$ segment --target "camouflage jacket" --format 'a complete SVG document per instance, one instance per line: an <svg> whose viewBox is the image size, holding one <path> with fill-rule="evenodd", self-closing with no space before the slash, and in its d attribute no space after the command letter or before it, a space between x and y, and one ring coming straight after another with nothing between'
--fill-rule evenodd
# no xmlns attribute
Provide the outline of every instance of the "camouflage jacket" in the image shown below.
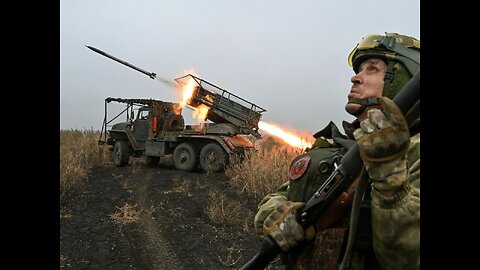
<svg viewBox="0 0 480 270"><path fill-rule="evenodd" d="M368 219L371 225L371 244L375 260L375 264L379 264L381 269L420 269L420 143L420 132L411 137L411 144L407 155L409 172L408 180L399 192L392 197L385 197L374 189L369 193L371 197L369 215ZM344 122L343 126L348 136L342 135L331 121L328 126L313 136L317 139L311 150L294 159L291 164L290 181L283 184L276 191L262 199L258 206L258 211L254 219L256 234L263 235L262 228L265 218L279 205L288 200L295 201L307 201L332 172L332 161L335 157L343 155L353 143L352 136L355 125ZM372 269L371 262L365 262L365 257L352 250L352 254L342 254L350 257L348 269ZM350 213L349 211L332 227L348 229L350 221ZM337 270L342 259L339 247L333 258ZM316 238L313 242L318 242L320 238L328 239L328 228L323 232L316 232ZM310 264L324 261L309 259ZM294 269L308 269L308 268L297 265ZM318 264L310 265L317 269ZM344 239L340 244L347 241ZM324 242L319 245L326 245ZM338 230L334 233L338 235Z"/></svg>

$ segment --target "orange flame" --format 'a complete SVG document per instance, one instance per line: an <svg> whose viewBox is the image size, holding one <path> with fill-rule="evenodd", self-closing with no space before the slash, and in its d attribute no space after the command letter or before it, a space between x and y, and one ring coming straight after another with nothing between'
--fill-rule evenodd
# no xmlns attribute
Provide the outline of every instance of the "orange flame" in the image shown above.
<svg viewBox="0 0 480 270"><path fill-rule="evenodd" d="M206 118L209 110L210 109L208 106L201 104L199 106L195 108L195 109L192 113L192 117L197 119L201 121L205 121Z"/></svg>
<svg viewBox="0 0 480 270"><path fill-rule="evenodd" d="M195 86L195 82L193 79L189 79L188 83L182 87L182 98L179 103L182 108L186 106L191 98L192 98L193 92Z"/></svg>
<svg viewBox="0 0 480 270"><path fill-rule="evenodd" d="M263 122L265 121L259 121L258 125L259 129L260 129L278 138L282 141L293 147L301 148L302 150L313 145L314 139L311 135L306 133L302 134L297 131L283 131L287 128L280 128L279 125Z"/></svg>
<svg viewBox="0 0 480 270"><path fill-rule="evenodd" d="M198 84L190 77L188 83L182 86L182 98L179 103L181 108L182 108L188 105L193 94L196 85ZM204 105L200 105L197 107L193 107L192 118L196 119L200 122L204 121L207 116L209 109L210 108ZM184 73L187 74L191 74L197 76L198 76L194 70L190 69L191 70L185 70Z"/></svg>

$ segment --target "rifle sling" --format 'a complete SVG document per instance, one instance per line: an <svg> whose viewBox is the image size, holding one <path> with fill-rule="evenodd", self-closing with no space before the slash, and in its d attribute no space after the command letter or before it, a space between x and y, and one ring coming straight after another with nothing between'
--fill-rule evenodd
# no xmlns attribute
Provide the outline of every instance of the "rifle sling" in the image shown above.
<svg viewBox="0 0 480 270"><path fill-rule="evenodd" d="M350 256L352 249L358 222L359 216L359 207L366 190L367 190L369 183L369 179L368 174L364 167L361 172L359 181L356 192L354 194L354 199L353 197L351 216L349 230L349 234L347 244L343 258L341 263L339 269L340 270L348 269L348 265L350 260Z"/></svg>

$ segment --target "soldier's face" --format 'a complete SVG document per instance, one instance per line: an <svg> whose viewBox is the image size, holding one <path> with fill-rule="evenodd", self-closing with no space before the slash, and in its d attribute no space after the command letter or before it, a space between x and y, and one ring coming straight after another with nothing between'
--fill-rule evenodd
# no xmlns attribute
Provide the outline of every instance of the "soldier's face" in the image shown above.
<svg viewBox="0 0 480 270"><path fill-rule="evenodd" d="M349 99L354 98L359 99L363 99L373 97L381 97L382 95L384 83L384 76L387 69L387 65L384 61L379 58L370 58L361 63L359 68L359 72L351 78L352 86L348 96ZM348 103L345 107L346 111L350 113L357 111L361 105L353 103Z"/></svg>

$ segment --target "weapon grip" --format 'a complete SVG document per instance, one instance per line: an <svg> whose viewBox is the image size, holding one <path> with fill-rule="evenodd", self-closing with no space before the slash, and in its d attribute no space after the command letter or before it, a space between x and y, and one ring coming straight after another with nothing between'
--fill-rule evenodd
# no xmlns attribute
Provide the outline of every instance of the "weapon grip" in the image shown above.
<svg viewBox="0 0 480 270"><path fill-rule="evenodd" d="M238 270L253 270L264 269L270 262L274 260L276 256L280 253L280 248L270 236L266 236L263 241L260 249L254 257Z"/></svg>

